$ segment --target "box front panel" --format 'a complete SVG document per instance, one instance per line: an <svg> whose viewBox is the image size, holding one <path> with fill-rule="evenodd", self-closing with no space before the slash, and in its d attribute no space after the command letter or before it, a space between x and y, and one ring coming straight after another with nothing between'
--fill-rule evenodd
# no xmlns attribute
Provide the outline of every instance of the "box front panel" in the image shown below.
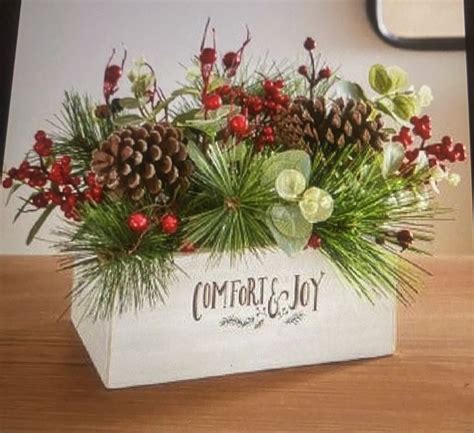
<svg viewBox="0 0 474 433"><path fill-rule="evenodd" d="M208 266L207 254L195 254L179 257L176 262L186 273L170 286L167 303L155 309L114 318L111 334L109 376L110 388L164 382L243 372L378 356L394 353L395 308L393 300L381 299L374 305L359 297L353 288L347 287L329 262L319 252L307 251L291 258L282 253L268 253L259 260L252 256L232 266L226 260L213 267Z"/></svg>

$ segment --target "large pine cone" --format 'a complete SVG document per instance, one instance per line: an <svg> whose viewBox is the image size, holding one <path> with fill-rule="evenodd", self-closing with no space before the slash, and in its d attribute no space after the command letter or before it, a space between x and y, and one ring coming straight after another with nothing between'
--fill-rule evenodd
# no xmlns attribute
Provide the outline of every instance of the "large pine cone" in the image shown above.
<svg viewBox="0 0 474 433"><path fill-rule="evenodd" d="M350 99L346 102L341 98L328 104L322 96L313 100L303 97L299 97L291 104L289 108L276 118L276 129L278 140L287 147L305 149L313 152L325 143L339 147L352 144L361 147L369 145L378 150L382 149L383 143L388 140L388 136L383 130L383 121L381 115L377 115L373 120L369 120L373 109L363 102Z"/></svg>
<svg viewBox="0 0 474 433"><path fill-rule="evenodd" d="M99 150L94 151L92 158L92 170L97 174L98 182L108 189L123 194L127 194L134 201L141 200L146 192L153 196L172 197L178 187L182 190L189 188L189 178L193 170L193 164L189 158L185 139L181 130L166 123L160 123L153 125L147 123L140 127L131 126L115 132L105 141L101 143Z"/></svg>

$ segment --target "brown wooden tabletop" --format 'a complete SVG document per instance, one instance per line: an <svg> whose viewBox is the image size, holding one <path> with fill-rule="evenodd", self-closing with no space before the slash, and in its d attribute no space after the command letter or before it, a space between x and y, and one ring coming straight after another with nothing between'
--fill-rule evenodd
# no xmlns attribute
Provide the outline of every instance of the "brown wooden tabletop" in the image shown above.
<svg viewBox="0 0 474 433"><path fill-rule="evenodd" d="M474 257L459 257L428 259L423 264L435 274L411 309L399 308L398 353L393 357L248 374L162 385L111 391L104 389L67 315L57 319L66 306L65 298L70 284L70 274L55 272L56 259L45 257L5 257L0 258L0 433L29 432L101 432L153 433L206 432L398 432L474 432L473 363L474 347L473 310L473 273Z"/></svg>

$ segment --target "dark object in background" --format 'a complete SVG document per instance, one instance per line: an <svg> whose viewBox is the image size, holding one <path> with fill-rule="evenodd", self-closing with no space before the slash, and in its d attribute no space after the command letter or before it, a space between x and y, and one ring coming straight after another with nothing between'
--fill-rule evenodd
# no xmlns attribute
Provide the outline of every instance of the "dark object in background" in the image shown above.
<svg viewBox="0 0 474 433"><path fill-rule="evenodd" d="M0 0L0 57L1 61L0 74L0 160L1 166L3 169L3 162L7 129L14 65L21 4L21 0Z"/></svg>

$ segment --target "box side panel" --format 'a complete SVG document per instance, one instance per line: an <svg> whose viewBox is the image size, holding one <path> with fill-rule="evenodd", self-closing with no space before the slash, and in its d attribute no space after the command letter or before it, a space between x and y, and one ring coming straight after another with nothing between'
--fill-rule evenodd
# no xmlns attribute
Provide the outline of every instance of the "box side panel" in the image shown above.
<svg viewBox="0 0 474 433"><path fill-rule="evenodd" d="M95 322L84 316L84 308L77 300L73 300L71 307L71 320L87 351L102 381L106 387L109 387L110 343L111 321L103 321L99 320Z"/></svg>
<svg viewBox="0 0 474 433"><path fill-rule="evenodd" d="M319 252L306 251L291 259L282 253L268 253L260 261L252 257L232 268L224 261L219 267L207 268L206 255L200 254L179 258L179 266L187 272L170 287L170 295L166 305L135 315L125 315L115 319L111 330L109 387L121 387L157 383L251 371L381 356L393 353L395 348L395 302L391 299L382 299L374 305L359 297L353 288L347 287L333 267Z"/></svg>

